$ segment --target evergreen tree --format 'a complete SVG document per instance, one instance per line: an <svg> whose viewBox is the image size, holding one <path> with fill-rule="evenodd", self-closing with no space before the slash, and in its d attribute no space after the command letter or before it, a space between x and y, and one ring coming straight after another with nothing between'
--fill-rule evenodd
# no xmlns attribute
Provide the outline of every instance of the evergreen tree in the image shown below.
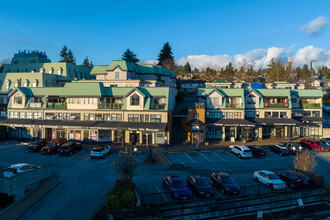
<svg viewBox="0 0 330 220"><path fill-rule="evenodd" d="M2 73L4 68L4 65L6 64L2 63L0 67L0 73Z"/></svg>
<svg viewBox="0 0 330 220"><path fill-rule="evenodd" d="M297 80L301 80L302 72L302 71L300 67L297 67L296 70L296 76Z"/></svg>
<svg viewBox="0 0 330 220"><path fill-rule="evenodd" d="M67 48L65 45L60 52L59 56L62 58L58 61L61 62L68 62L68 55Z"/></svg>
<svg viewBox="0 0 330 220"><path fill-rule="evenodd" d="M282 81L286 79L285 74L285 69L280 59L278 58L272 58L268 65L267 76L269 82Z"/></svg>
<svg viewBox="0 0 330 220"><path fill-rule="evenodd" d="M307 80L310 78L310 72L308 67L307 64L305 64L302 69L301 75L301 79L306 81Z"/></svg>
<svg viewBox="0 0 330 220"><path fill-rule="evenodd" d="M82 66L86 67L90 67L90 65L88 57L86 55L86 57L83 62Z"/></svg>
<svg viewBox="0 0 330 220"><path fill-rule="evenodd" d="M134 52L129 49L127 49L122 56L122 59L127 61L129 62L136 63L140 61L137 57L137 56Z"/></svg>
<svg viewBox="0 0 330 220"><path fill-rule="evenodd" d="M184 67L184 73L191 73L192 72L191 67L188 61L184 66L183 69Z"/></svg>
<svg viewBox="0 0 330 220"><path fill-rule="evenodd" d="M174 66L174 59L171 46L170 46L168 42L166 42L160 52L158 56L158 61L160 62L157 64L168 68L172 70Z"/></svg>
<svg viewBox="0 0 330 220"><path fill-rule="evenodd" d="M67 56L67 61L66 62L74 64L76 64L76 60L71 50L69 49Z"/></svg>

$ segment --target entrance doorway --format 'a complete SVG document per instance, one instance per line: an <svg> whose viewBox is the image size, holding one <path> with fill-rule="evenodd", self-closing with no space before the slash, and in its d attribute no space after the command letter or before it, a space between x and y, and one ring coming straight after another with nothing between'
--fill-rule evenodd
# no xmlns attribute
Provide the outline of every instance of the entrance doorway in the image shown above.
<svg viewBox="0 0 330 220"><path fill-rule="evenodd" d="M284 137L284 127L280 126L282 127L276 127L276 138L280 138Z"/></svg>
<svg viewBox="0 0 330 220"><path fill-rule="evenodd" d="M151 133L149 134L143 134L143 137L142 141L143 145L149 146L152 145L152 134Z"/></svg>
<svg viewBox="0 0 330 220"><path fill-rule="evenodd" d="M131 144L136 145L138 143L140 143L140 135L139 131L130 131L130 140Z"/></svg>
<svg viewBox="0 0 330 220"><path fill-rule="evenodd" d="M45 137L46 139L50 139L54 138L52 134L52 128L45 128Z"/></svg>

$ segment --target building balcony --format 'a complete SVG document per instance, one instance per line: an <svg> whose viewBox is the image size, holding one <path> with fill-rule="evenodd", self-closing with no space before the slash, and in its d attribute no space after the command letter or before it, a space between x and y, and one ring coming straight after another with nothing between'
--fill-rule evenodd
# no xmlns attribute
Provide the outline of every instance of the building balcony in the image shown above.
<svg viewBox="0 0 330 220"><path fill-rule="evenodd" d="M319 103L307 103L301 102L299 105L300 108L321 108L321 104Z"/></svg>
<svg viewBox="0 0 330 220"><path fill-rule="evenodd" d="M122 103L99 103L98 105L98 109L122 109Z"/></svg>
<svg viewBox="0 0 330 220"><path fill-rule="evenodd" d="M243 108L243 104L241 103L237 104L228 104L230 105L226 104L225 109L238 109Z"/></svg>
<svg viewBox="0 0 330 220"><path fill-rule="evenodd" d="M42 108L42 103L30 103L30 108Z"/></svg>
<svg viewBox="0 0 330 220"><path fill-rule="evenodd" d="M288 108L289 104L288 106L288 103L272 103L266 102L264 106L266 108Z"/></svg>
<svg viewBox="0 0 330 220"><path fill-rule="evenodd" d="M161 103L163 104L150 104L150 108L148 109L153 110L165 110L165 104Z"/></svg>
<svg viewBox="0 0 330 220"><path fill-rule="evenodd" d="M64 103L47 103L46 108L53 109L66 109L67 107L68 106Z"/></svg>

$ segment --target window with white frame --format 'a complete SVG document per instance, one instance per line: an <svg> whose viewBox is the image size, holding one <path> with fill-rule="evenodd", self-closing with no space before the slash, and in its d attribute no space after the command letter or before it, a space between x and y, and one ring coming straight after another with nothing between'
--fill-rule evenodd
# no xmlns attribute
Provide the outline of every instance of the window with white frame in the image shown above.
<svg viewBox="0 0 330 220"><path fill-rule="evenodd" d="M119 72L115 72L115 79L119 79L120 72L119 74Z"/></svg>
<svg viewBox="0 0 330 220"><path fill-rule="evenodd" d="M25 112L20 112L19 117L21 119L25 119Z"/></svg>
<svg viewBox="0 0 330 220"><path fill-rule="evenodd" d="M8 81L5 85L5 90L9 90L10 86L9 87L9 83Z"/></svg>
<svg viewBox="0 0 330 220"><path fill-rule="evenodd" d="M139 115L137 114L128 114L128 121L131 122L138 122L139 118Z"/></svg>
<svg viewBox="0 0 330 220"><path fill-rule="evenodd" d="M14 97L14 104L22 104L22 95L19 93L17 93Z"/></svg>
<svg viewBox="0 0 330 220"><path fill-rule="evenodd" d="M10 112L9 116L11 117L9 118L18 118L18 112Z"/></svg>
<svg viewBox="0 0 330 220"><path fill-rule="evenodd" d="M130 105L133 106L138 106L140 103L140 98L137 94L133 94L130 99Z"/></svg>
<svg viewBox="0 0 330 220"><path fill-rule="evenodd" d="M32 119L32 112L27 112L26 115L27 120L28 119Z"/></svg>
<svg viewBox="0 0 330 220"><path fill-rule="evenodd" d="M214 93L210 95L210 100L212 105L215 106L219 106L220 102L219 98L217 94Z"/></svg>
<svg viewBox="0 0 330 220"><path fill-rule="evenodd" d="M34 114L34 119L42 119L42 113L40 112L34 112L33 116Z"/></svg>
<svg viewBox="0 0 330 220"><path fill-rule="evenodd" d="M150 115L150 122L161 122L161 115Z"/></svg>
<svg viewBox="0 0 330 220"><path fill-rule="evenodd" d="M120 114L111 114L111 121L122 121L122 115Z"/></svg>

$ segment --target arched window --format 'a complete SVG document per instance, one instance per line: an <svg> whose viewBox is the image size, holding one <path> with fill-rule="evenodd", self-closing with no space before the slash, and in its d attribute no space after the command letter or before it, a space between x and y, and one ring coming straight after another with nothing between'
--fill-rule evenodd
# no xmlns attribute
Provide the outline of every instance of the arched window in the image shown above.
<svg viewBox="0 0 330 220"><path fill-rule="evenodd" d="M40 73L44 73L44 68L41 67L39 71Z"/></svg>
<svg viewBox="0 0 330 220"><path fill-rule="evenodd" d="M38 80L35 80L32 85L32 87L38 87Z"/></svg>
<svg viewBox="0 0 330 220"><path fill-rule="evenodd" d="M5 90L9 90L11 85L11 81L9 80L8 80L5 85Z"/></svg>
<svg viewBox="0 0 330 220"><path fill-rule="evenodd" d="M57 75L62 75L62 68L59 68L57 71Z"/></svg>
<svg viewBox="0 0 330 220"><path fill-rule="evenodd" d="M210 100L212 105L214 106L218 106L220 103L220 101L218 95L215 93L214 93L210 95Z"/></svg>
<svg viewBox="0 0 330 220"><path fill-rule="evenodd" d="M256 98L253 94L249 94L247 97L247 104L256 104Z"/></svg>
<svg viewBox="0 0 330 220"><path fill-rule="evenodd" d="M52 74L54 70L52 69L54 68L50 68L48 73L51 74Z"/></svg>
<svg viewBox="0 0 330 220"><path fill-rule="evenodd" d="M14 104L22 104L22 95L19 93L17 93L14 97Z"/></svg>
<svg viewBox="0 0 330 220"><path fill-rule="evenodd" d="M15 88L20 87L20 80L16 80L15 84L14 85Z"/></svg>
<svg viewBox="0 0 330 220"><path fill-rule="evenodd" d="M137 94L133 94L130 99L130 105L133 106L138 106L140 103L140 98Z"/></svg>
<svg viewBox="0 0 330 220"><path fill-rule="evenodd" d="M28 87L29 85L29 80L27 80L23 83L23 87Z"/></svg>

